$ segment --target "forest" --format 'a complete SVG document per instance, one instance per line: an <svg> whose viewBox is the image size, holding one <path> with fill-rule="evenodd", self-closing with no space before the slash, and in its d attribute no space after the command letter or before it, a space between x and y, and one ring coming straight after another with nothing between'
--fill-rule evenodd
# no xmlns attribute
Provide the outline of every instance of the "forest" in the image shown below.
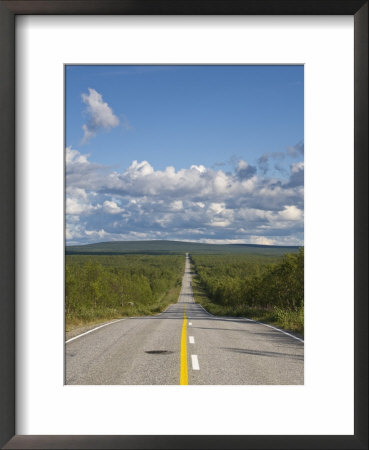
<svg viewBox="0 0 369 450"><path fill-rule="evenodd" d="M200 245L192 247L200 252L190 253L193 275L193 285L195 300L203 305L211 314L226 316L241 316L274 324L288 330L303 334L304 326L304 248L290 248L287 253L285 248L245 247L242 254L239 247L228 246L219 253L210 253L209 249L204 247L207 252L200 253L203 249ZM67 331L79 326L127 316L151 315L163 311L169 304L177 302L181 286L185 260L182 248L169 242L164 245L157 243L150 248L148 253L120 254L103 253L108 249L104 243L103 252L91 254L82 253L66 254L65 277L65 314ZM212 252L216 251L216 247L210 247ZM168 255L159 252L171 251ZM123 251L123 246L119 246L119 251ZM135 251L140 249L136 244Z"/></svg>
<svg viewBox="0 0 369 450"><path fill-rule="evenodd" d="M67 255L65 269L65 310L66 330L82 325L125 316L146 315L155 314L165 309L168 305L177 301L181 285L185 259L183 255L95 255L91 256L83 255Z"/></svg>
<svg viewBox="0 0 369 450"><path fill-rule="evenodd" d="M288 253L281 258L244 255L191 255L192 264L195 275L193 284L195 297L210 313L217 315L244 316L258 320L270 322L289 330L303 334L304 326L304 250L302 246L297 253Z"/></svg>

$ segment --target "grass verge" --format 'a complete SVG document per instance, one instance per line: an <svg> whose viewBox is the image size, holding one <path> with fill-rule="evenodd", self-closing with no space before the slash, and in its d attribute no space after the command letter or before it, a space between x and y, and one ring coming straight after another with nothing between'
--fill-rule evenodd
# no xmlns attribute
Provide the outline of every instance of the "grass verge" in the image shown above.
<svg viewBox="0 0 369 450"><path fill-rule="evenodd" d="M300 308L297 310L288 310L276 307L271 307L266 309L258 308L253 308L245 304L235 305L228 305L226 306L215 303L209 299L201 285L198 277L194 272L193 275L192 284L195 301L196 303L200 303L209 313L219 316L244 317L273 325L286 331L289 331L300 337L304 337L304 309Z"/></svg>
<svg viewBox="0 0 369 450"><path fill-rule="evenodd" d="M177 285L168 291L155 303L147 305L143 304L124 305L123 307L113 308L102 307L90 308L82 308L76 313L72 315L66 314L65 322L66 332L88 325L93 325L108 321L125 317L154 315L163 311L171 304L177 302L181 288L181 285Z"/></svg>

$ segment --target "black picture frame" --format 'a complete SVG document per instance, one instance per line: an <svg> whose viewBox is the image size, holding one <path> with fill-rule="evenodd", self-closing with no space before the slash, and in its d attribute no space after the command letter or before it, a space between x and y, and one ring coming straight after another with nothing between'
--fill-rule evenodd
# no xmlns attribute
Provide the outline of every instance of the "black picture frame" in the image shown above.
<svg viewBox="0 0 369 450"><path fill-rule="evenodd" d="M35 0L0 1L0 250L0 445L7 449L96 449L209 449L364 449L368 449L368 1L362 0L127 0ZM15 435L15 294L16 290L15 267L15 160L15 17L20 14L85 14L90 15L117 14L130 15L134 14L159 15L177 14L226 15L354 15L355 102L354 159L355 170L354 227L354 265L355 344L354 383L354 435L303 436L299 435L279 436L252 436L248 435L216 436L134 436L130 435L118 436L57 436Z"/></svg>

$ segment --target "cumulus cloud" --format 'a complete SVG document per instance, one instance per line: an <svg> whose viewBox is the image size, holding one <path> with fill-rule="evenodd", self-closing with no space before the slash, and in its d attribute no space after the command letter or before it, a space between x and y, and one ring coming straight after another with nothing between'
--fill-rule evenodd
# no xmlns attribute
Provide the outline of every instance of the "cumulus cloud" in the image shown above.
<svg viewBox="0 0 369 450"><path fill-rule="evenodd" d="M171 202L170 206L173 211L178 211L183 210L183 201L181 200L176 200L172 202Z"/></svg>
<svg viewBox="0 0 369 450"><path fill-rule="evenodd" d="M300 209L293 205L286 205L283 210L279 212L279 216L284 220L290 220L294 221L301 220L303 216L303 212Z"/></svg>
<svg viewBox="0 0 369 450"><path fill-rule="evenodd" d="M103 101L102 95L94 89L88 88L89 94L83 93L81 97L83 102L86 106L86 113L88 117L87 123L82 125L82 127L84 134L82 142L85 142L96 135L97 132L101 129L109 130L114 127L118 126L120 122L117 116L115 116L112 109L107 103ZM124 123L128 122L126 117Z"/></svg>
<svg viewBox="0 0 369 450"><path fill-rule="evenodd" d="M101 208L100 204L93 204L90 197L92 195L88 195L85 189L83 189L73 186L67 187L66 210L66 215L75 215L88 214Z"/></svg>
<svg viewBox="0 0 369 450"><path fill-rule="evenodd" d="M66 150L67 220L66 242L82 243L106 240L160 239L229 241L244 243L266 243L295 245L303 243L303 186L300 182L304 163L294 163L290 165L289 177L285 179L260 177L245 161L240 159L232 174L199 165L195 165L177 170L172 165L158 171L147 161L134 161L124 170L119 172L90 162L89 157L70 147Z"/></svg>
<svg viewBox="0 0 369 450"><path fill-rule="evenodd" d="M124 209L120 208L116 202L114 201L105 200L103 204L103 211L109 214L118 214L124 212Z"/></svg>
<svg viewBox="0 0 369 450"><path fill-rule="evenodd" d="M246 161L243 160L239 160L236 169L236 173L239 179L243 180L246 179L252 178L256 173L256 167L254 166L249 165Z"/></svg>
<svg viewBox="0 0 369 450"><path fill-rule="evenodd" d="M89 164L88 159L89 155L88 154L82 155L79 151L72 149L70 145L69 147L66 148L66 163L69 168L73 165L80 165Z"/></svg>
<svg viewBox="0 0 369 450"><path fill-rule="evenodd" d="M107 234L104 229L101 229L97 231L95 230L85 230L85 234L88 236L92 236L102 238L104 238L106 235Z"/></svg>

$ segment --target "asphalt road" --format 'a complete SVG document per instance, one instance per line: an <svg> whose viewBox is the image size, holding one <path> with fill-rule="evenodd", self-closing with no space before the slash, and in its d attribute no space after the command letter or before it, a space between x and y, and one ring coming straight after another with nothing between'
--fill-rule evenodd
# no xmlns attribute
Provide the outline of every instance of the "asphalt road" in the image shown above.
<svg viewBox="0 0 369 450"><path fill-rule="evenodd" d="M180 384L215 385L292 385L304 383L304 343L300 340L268 326L245 319L223 318L213 316L206 312L199 304L195 304L192 291L189 257L186 257L186 267L178 303L170 306L165 312L153 317L126 318L101 327L82 335L76 336L66 342L65 377L66 384L97 385L176 385Z"/></svg>

